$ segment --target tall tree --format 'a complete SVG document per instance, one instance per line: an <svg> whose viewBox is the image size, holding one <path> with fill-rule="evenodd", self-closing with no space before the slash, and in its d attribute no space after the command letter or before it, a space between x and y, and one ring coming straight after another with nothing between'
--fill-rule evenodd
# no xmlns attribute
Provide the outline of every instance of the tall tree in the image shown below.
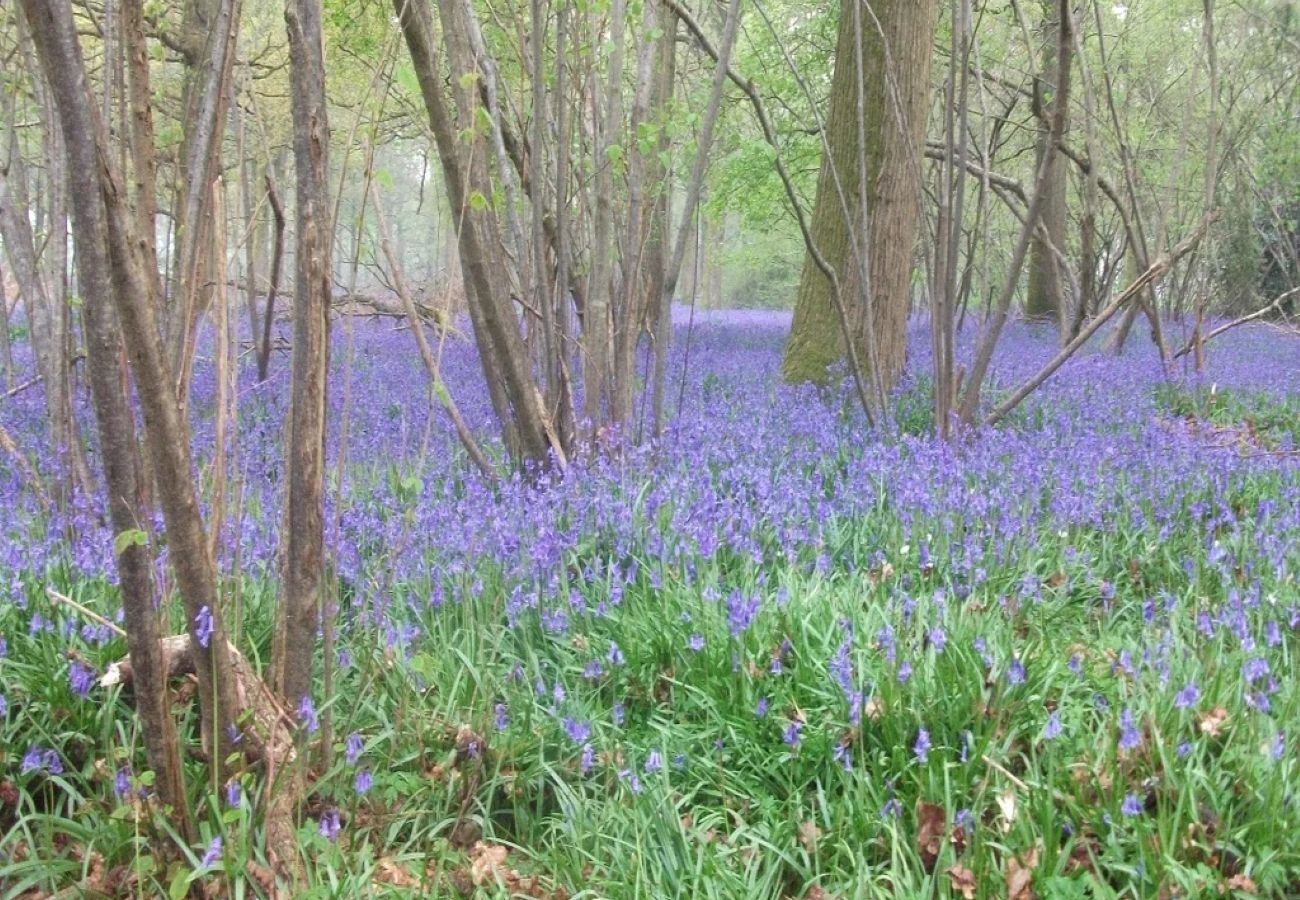
<svg viewBox="0 0 1300 900"><path fill-rule="evenodd" d="M309 694L324 573L324 492L326 393L332 267L330 261L333 232L326 190L328 135L320 0L287 0L284 11L292 64L291 103L293 116L297 219L296 270L293 313L292 397L287 421L285 527L282 555L284 586L278 613L274 652L275 685L281 696L295 705Z"/></svg>
<svg viewBox="0 0 1300 900"><path fill-rule="evenodd" d="M1064 280L1062 270L1066 241L1066 199L1067 177L1065 161L1055 146L1048 145L1052 118L1064 94L1054 83L1059 66L1056 58L1059 52L1073 50L1071 45L1061 45L1056 38L1060 27L1053 0L1044 0L1041 32L1044 36L1041 68L1034 87L1034 112L1040 127L1035 150L1037 166L1045 171L1039 226L1030 247L1029 274L1025 310L1027 317L1057 322L1063 339L1067 330L1067 312L1063 288ZM1062 110L1063 138L1068 130L1068 110Z"/></svg>
<svg viewBox="0 0 1300 900"><path fill-rule="evenodd" d="M938 8L937 0L880 0L869 5L853 0L844 0L840 15L829 111L826 119L824 149L811 225L812 240L836 275L843 295L838 300L852 312L852 339L862 347L878 397L888 392L902 372L913 253L919 217L920 179L932 43ZM825 382L829 366L844 355L844 337L833 286L810 253L805 258L790 335L783 360L783 375L791 382Z"/></svg>

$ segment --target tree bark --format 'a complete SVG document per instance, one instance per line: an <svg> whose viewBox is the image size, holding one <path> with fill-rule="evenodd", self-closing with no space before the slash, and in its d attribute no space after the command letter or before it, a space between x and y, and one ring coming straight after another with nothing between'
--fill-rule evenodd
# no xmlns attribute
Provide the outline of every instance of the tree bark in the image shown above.
<svg viewBox="0 0 1300 900"><path fill-rule="evenodd" d="M200 621L211 616L211 647L196 650L198 685L203 724L211 730L214 768L219 772L233 746L237 708L221 614L213 559L210 554L193 478L192 459L155 317L160 284L144 267L138 237L134 235L128 205L103 124L96 120L69 0L21 0L35 37L43 68L55 94L71 175L77 182L72 197L79 227L86 234L78 255L104 254L108 280L95 274L86 286L112 298L135 378L148 452L155 465L170 554L190 630L197 633Z"/></svg>
<svg viewBox="0 0 1300 900"><path fill-rule="evenodd" d="M1059 32L1059 15L1052 11L1052 0L1045 0L1043 30L1046 36L1040 76L1035 83L1035 113L1039 121L1039 133L1036 145L1036 170L1045 166L1044 189L1040 214L1040 230L1036 230L1030 248L1025 314L1028 318L1056 322L1063 340L1068 328L1062 276L1056 252L1064 252L1066 247L1066 169L1059 152L1049 141L1052 119L1062 96L1060 86L1055 84L1059 52L1072 52L1072 45L1061 45L1056 36ZM1064 123L1061 141L1069 128L1068 109L1062 113Z"/></svg>
<svg viewBox="0 0 1300 900"><path fill-rule="evenodd" d="M85 308L88 366L101 446L129 646L136 679L136 703L149 762L157 775L156 788L184 841L194 837L186 806L179 748L166 685L152 577L152 561L140 530L141 464L122 365L122 343L114 304L146 304L145 297L121 298L122 284L111 258L111 228L100 185L101 165L110 159L102 124L95 123L70 5L24 0L23 4L45 70L53 88L70 164L73 222L77 240L77 270ZM188 546L173 537L171 545L174 562L190 550L206 556L205 545ZM211 712L211 667L199 677L209 699L204 712ZM118 253L128 249L123 241L116 239ZM154 378L155 386L166 390L166 382Z"/></svg>
<svg viewBox="0 0 1300 900"><path fill-rule="evenodd" d="M855 29L854 2L846 0L841 10L826 139L811 224L812 241L838 276L845 302L857 319L854 338L875 361L874 384L886 395L901 373L904 361L910 281L919 214L920 170L928 95L931 47L938 8L937 0L886 0L872 4L874 16L862 9L860 29ZM784 352L783 373L787 381L825 383L830 365L844 356L844 343L830 281L809 253L805 258L790 336ZM852 232L864 233L866 285L850 247ZM865 168L868 222L862 222L859 210L860 168ZM867 145L859 147L858 92L864 105ZM874 333L874 347L867 347L866 332ZM862 59L862 81L857 79L859 51ZM859 152L865 156L865 166L859 167ZM872 319L864 318L867 305Z"/></svg>
<svg viewBox="0 0 1300 900"><path fill-rule="evenodd" d="M291 102L294 131L297 226L291 404L287 420L285 526L281 549L284 585L278 609L273 654L274 687L293 709L310 692L324 572L324 494L326 399L330 300L332 292L332 226L327 198L328 132L320 0L287 0L284 11L291 59Z"/></svg>

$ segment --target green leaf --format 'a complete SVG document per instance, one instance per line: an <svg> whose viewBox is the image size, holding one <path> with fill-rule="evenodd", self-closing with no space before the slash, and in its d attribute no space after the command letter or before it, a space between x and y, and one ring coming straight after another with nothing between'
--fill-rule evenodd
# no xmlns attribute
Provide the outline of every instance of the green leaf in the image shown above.
<svg viewBox="0 0 1300 900"><path fill-rule="evenodd" d="M182 869L176 872L171 881L169 886L168 893L170 900L182 900L188 893L192 873Z"/></svg>
<svg viewBox="0 0 1300 900"><path fill-rule="evenodd" d="M478 73L471 71L461 75L459 79L459 86L463 89L467 90L473 86L478 79Z"/></svg>
<svg viewBox="0 0 1300 900"><path fill-rule="evenodd" d="M480 191L475 191L470 194L469 201L470 207L475 211L481 212L485 210L489 207L489 202L485 196Z"/></svg>
<svg viewBox="0 0 1300 900"><path fill-rule="evenodd" d="M119 556L132 546L145 546L148 541L148 537L146 533L139 529L131 529L119 533L115 536L114 543L114 554Z"/></svg>

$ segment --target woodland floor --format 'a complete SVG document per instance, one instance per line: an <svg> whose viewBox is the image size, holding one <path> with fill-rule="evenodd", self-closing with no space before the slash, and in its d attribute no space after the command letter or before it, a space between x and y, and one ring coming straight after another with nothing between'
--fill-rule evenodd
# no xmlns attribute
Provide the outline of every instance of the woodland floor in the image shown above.
<svg viewBox="0 0 1300 900"><path fill-rule="evenodd" d="M850 392L785 388L776 376L788 315L729 312L679 321L669 395L682 403L661 443L583 464L555 484L483 483L436 412L410 335L381 320L335 325L331 397L329 540L338 563L334 693L311 697L322 725L301 739L316 752L301 842L315 896L756 897L1171 897L1300 895L1300 584L1300 340L1246 327L1211 344L1206 373L1165 372L1138 335L1122 358L1086 350L999 428L944 445L929 436L927 324L914 323L910 371L897 396L896 434L871 434L854 410ZM230 784L205 786L196 761L189 782L204 837L186 861L165 861L129 698L94 681L125 649L120 638L47 599L48 586L113 619L112 535L99 525L98 499L63 516L47 511L11 459L0 457L0 899L44 894L72 885L114 896L154 896L200 884L214 896L258 896L264 787L250 770ZM237 641L256 663L266 658L273 597L287 357L263 386L242 370L229 497L219 552ZM469 342L453 337L444 350L445 379L473 428L492 435L492 415ZM1010 390L1054 352L1051 335L1017 325L1002 342L990 400ZM0 402L0 421L47 475L39 388ZM205 485L213 445L211 358L200 361L193 434ZM184 698L176 706L187 736L198 732Z"/></svg>

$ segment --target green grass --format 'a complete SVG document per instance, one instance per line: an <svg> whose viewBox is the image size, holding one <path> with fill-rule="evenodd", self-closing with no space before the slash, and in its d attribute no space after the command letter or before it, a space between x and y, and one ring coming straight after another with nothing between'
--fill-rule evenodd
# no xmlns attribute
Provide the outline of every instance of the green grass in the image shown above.
<svg viewBox="0 0 1300 900"><path fill-rule="evenodd" d="M1171 382L1158 387L1155 394L1158 407L1168 414L1196 424L1234 432L1267 450L1300 448L1300 393L1292 392L1281 394L1220 389L1214 386L1190 386Z"/></svg>

